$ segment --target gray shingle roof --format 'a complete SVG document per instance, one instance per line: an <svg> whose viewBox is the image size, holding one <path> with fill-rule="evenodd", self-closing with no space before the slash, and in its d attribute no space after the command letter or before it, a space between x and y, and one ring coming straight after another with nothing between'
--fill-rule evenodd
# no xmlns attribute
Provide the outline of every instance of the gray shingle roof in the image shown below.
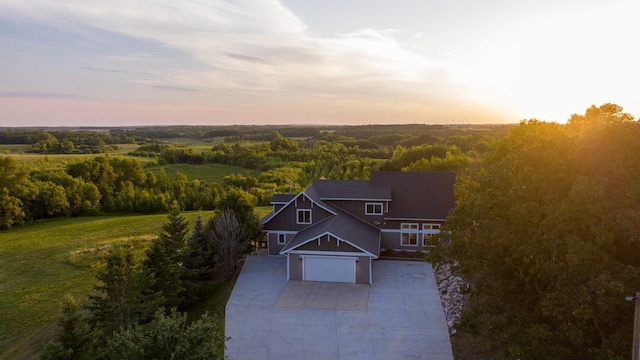
<svg viewBox="0 0 640 360"><path fill-rule="evenodd" d="M367 180L318 180L313 185L315 188L321 199L350 199L383 200L391 200L391 188L388 186L376 186Z"/></svg>
<svg viewBox="0 0 640 360"><path fill-rule="evenodd" d="M274 194L271 199L270 202L272 204L285 204L292 200L296 195L297 194Z"/></svg>
<svg viewBox="0 0 640 360"><path fill-rule="evenodd" d="M389 206L389 212L385 214L385 218L420 219L446 219L450 211L455 205L454 191L455 173L451 172L377 172L372 174L371 183L377 186L390 186L392 190L392 200Z"/></svg>

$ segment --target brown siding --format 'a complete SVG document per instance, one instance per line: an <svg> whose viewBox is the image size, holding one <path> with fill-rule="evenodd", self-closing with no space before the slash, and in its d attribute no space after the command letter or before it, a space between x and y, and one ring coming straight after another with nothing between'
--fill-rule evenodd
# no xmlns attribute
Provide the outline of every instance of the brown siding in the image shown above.
<svg viewBox="0 0 640 360"><path fill-rule="evenodd" d="M290 280L297 280L301 281L303 280L302 275L302 262L299 258L299 254L288 254Z"/></svg>
<svg viewBox="0 0 640 360"><path fill-rule="evenodd" d="M327 202L369 223L375 226L380 226L383 220L384 214L384 210L386 205L384 201L370 201L348 200L332 200ZM383 215L365 215L365 204L368 203L378 203L378 202L383 204Z"/></svg>
<svg viewBox="0 0 640 360"><path fill-rule="evenodd" d="M279 253L285 245L287 243L283 244L277 244L278 234L276 233L270 232L272 233L268 233L268 254L271 255L279 255ZM294 235L292 234L286 234L286 241L289 241Z"/></svg>
<svg viewBox="0 0 640 360"><path fill-rule="evenodd" d="M338 246L338 240L332 236L326 235L320 239L320 245L318 245L318 239L309 242L296 248L296 250L321 251L330 251L353 252L363 252L349 244L344 242L340 242Z"/></svg>
<svg viewBox="0 0 640 360"><path fill-rule="evenodd" d="M370 284L370 261L369 257L365 256L359 256L359 260L356 264L356 283L363 284Z"/></svg>
<svg viewBox="0 0 640 360"><path fill-rule="evenodd" d="M263 226L264 230L276 230L299 231L311 225L309 224L297 224L297 209L312 209L312 223L316 223L332 215L329 212L316 205L312 205L311 201L303 195L297 199L297 208L295 201L290 204Z"/></svg>

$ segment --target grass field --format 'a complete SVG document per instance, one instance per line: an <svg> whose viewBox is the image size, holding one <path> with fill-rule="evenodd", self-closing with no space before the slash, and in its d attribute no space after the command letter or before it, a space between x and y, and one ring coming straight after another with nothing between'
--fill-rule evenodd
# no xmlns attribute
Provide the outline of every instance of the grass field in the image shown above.
<svg viewBox="0 0 640 360"><path fill-rule="evenodd" d="M170 179L174 179L177 173L180 172L184 173L190 181L197 179L209 182L216 182L220 183L225 176L233 174L249 175L257 177L261 173L257 170L252 170L234 166L219 164L205 164L201 165L183 164L173 164L169 165L148 167L147 170L157 175L161 169L164 169Z"/></svg>
<svg viewBox="0 0 640 360"><path fill-rule="evenodd" d="M166 139L162 142L172 145L180 147L187 147L192 149L196 151L209 151L216 144L223 142L224 137L218 137L214 138L204 140L189 138L184 138Z"/></svg>
<svg viewBox="0 0 640 360"><path fill-rule="evenodd" d="M60 315L60 305L64 294L68 293L80 299L86 299L96 282L95 276L97 271L103 264L103 257L106 252L99 246L122 243L133 243L142 249L157 235L166 218L165 214L150 215L107 216L59 219L45 221L23 228L0 233L0 318L0 359L35 358L38 352L55 334L57 321ZM191 225L198 212L184 213ZM230 292L231 286L222 286L223 291ZM209 309L213 314L221 308ZM206 218L210 212L202 212ZM207 305L203 304L202 313ZM266 208L259 211L265 212Z"/></svg>
<svg viewBox="0 0 640 360"><path fill-rule="evenodd" d="M40 168L53 168L62 167L75 161L100 156L105 156L105 153L95 154L41 154L27 153L32 145L10 145L0 144L0 156L10 156L17 161L21 163L36 166ZM118 149L109 153L112 156L122 156L129 157L127 154L139 146L136 144L120 144ZM153 160L152 158L131 157L140 161L143 165Z"/></svg>

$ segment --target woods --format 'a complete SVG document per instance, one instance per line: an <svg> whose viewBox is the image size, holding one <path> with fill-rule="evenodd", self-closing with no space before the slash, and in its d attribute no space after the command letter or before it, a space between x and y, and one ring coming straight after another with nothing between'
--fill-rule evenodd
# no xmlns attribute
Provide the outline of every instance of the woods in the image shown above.
<svg viewBox="0 0 640 360"><path fill-rule="evenodd" d="M547 358L564 359L605 359L630 358L633 320L633 304L625 301L625 295L634 294L640 287L640 225L639 221L640 209L640 124L614 104L589 108L584 115L575 115L564 125L533 120L522 122L487 155L478 171L457 182L457 206L448 219L445 231L450 233L439 252L456 265L459 272L472 284L459 329L476 337L492 357L531 359Z"/></svg>
<svg viewBox="0 0 640 360"><path fill-rule="evenodd" d="M229 194L242 197L251 205L268 206L273 193L298 192L320 177L331 179L367 179L376 170L415 171L462 171L483 153L476 151L493 142L504 129L500 126L485 128L448 129L440 126L385 126L372 126L309 131L283 128L284 133L312 135L304 138L285 137L273 128L249 127L242 128L243 133L218 139L214 145L202 145L214 140L198 140L197 147L160 141L172 135L178 135L181 129L110 131L111 135L81 130L70 135L68 131L0 130L0 142L40 142L42 138L66 138L81 142L89 142L96 137L111 141L137 140L141 144L127 155L97 155L72 159L57 167L42 161L37 164L20 162L20 156L0 156L0 231L42 219L55 217L94 215L100 213L160 213L168 211L172 201L177 201L182 211L220 209L219 203ZM217 183L190 177L180 172L170 178L161 166L215 164L241 167L257 175L230 174ZM195 136L192 129L185 133ZM151 139L151 134L162 137ZM208 131L196 135L212 134ZM439 137L428 133L444 135Z"/></svg>

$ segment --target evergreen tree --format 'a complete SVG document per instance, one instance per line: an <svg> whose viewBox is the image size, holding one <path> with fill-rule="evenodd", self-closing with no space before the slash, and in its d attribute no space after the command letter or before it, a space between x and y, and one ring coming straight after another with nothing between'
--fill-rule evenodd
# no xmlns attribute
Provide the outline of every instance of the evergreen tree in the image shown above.
<svg viewBox="0 0 640 360"><path fill-rule="evenodd" d="M135 261L133 251L130 247L118 247L111 250L106 259L106 268L97 275L100 284L95 287L99 294L91 297L92 302L89 307L92 313L92 319L96 326L109 332L138 323L148 321L158 305L158 299L156 295L143 293L143 289L147 288L150 284L150 280L142 274L139 267Z"/></svg>
<svg viewBox="0 0 640 360"><path fill-rule="evenodd" d="M164 247L164 243L158 238L152 242L151 246L146 252L147 257L143 263L144 272L145 276L151 279L150 287L145 290L146 294L159 296L161 305L170 308L179 306L183 300L182 293L184 289L181 284L180 275L181 270L179 266L175 261L175 257Z"/></svg>
<svg viewBox="0 0 640 360"><path fill-rule="evenodd" d="M81 313L79 304L75 298L68 295L64 298L63 309L63 315L59 321L60 333L55 342L49 343L43 350L39 358L46 360L76 360L89 359L93 358L92 353L94 349L95 339L95 334L91 329L88 323Z"/></svg>
<svg viewBox="0 0 640 360"><path fill-rule="evenodd" d="M193 272L197 278L204 280L210 278L213 273L214 261L213 251L208 241L204 222L200 214L196 219L193 231L187 242L187 248L183 257L183 267Z"/></svg>
<svg viewBox="0 0 640 360"><path fill-rule="evenodd" d="M188 232L188 222L184 216L180 214L180 205L174 200L170 207L169 213L167 217L167 222L162 226L162 231L159 236L159 240L174 262L179 262L181 253L184 249L186 244L185 240Z"/></svg>
<svg viewBox="0 0 640 360"><path fill-rule="evenodd" d="M213 256L208 244L203 218L199 215L196 219L193 231L187 242L187 247L183 254L182 283L185 290L184 294L185 298L185 305L193 304L198 301L201 281L208 279L212 276L214 263Z"/></svg>
<svg viewBox="0 0 640 360"><path fill-rule="evenodd" d="M174 201L167 219L158 238L153 241L150 247L146 252L147 258L143 263L144 273L152 281L147 291L151 295L158 295L162 297L161 304L167 308L167 309L181 305L183 298L183 293L184 289L181 283L182 261L183 252L186 246L186 235L188 231L188 222L180 213L179 205Z"/></svg>

